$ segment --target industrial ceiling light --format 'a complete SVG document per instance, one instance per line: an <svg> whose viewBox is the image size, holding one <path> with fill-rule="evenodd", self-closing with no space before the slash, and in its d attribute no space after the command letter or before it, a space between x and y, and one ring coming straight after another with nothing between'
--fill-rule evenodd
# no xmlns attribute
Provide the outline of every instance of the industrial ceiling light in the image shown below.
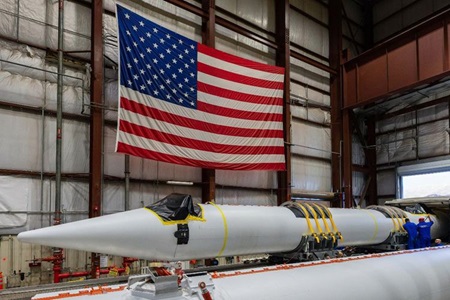
<svg viewBox="0 0 450 300"><path fill-rule="evenodd" d="M193 185L193 182L181 181L168 181L165 183L169 184L174 185Z"/></svg>

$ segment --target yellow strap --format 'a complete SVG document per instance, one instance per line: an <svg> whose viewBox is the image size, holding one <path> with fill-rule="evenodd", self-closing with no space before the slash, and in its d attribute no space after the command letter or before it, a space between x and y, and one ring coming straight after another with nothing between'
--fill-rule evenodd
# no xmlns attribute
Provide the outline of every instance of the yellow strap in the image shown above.
<svg viewBox="0 0 450 300"><path fill-rule="evenodd" d="M340 240L342 240L343 243L344 241L344 239L342 235L338 230L333 218L332 214L328 207L326 207L324 206L325 211L327 212L331 223L333 228L333 231L338 235Z"/></svg>
<svg viewBox="0 0 450 300"><path fill-rule="evenodd" d="M331 232L331 231L326 221L325 215L321 207L317 204L313 203L312 205L316 207L320 213L322 219L327 233Z"/></svg>
<svg viewBox="0 0 450 300"><path fill-rule="evenodd" d="M220 257L224 251L227 245L228 235L228 227L225 215L222 209L214 203L210 202L209 204L217 208L221 215L223 221L224 227L224 239L222 247L217 256Z"/></svg>
<svg viewBox="0 0 450 300"><path fill-rule="evenodd" d="M392 208L387 207L388 210L392 211L393 214L398 225L398 231L405 231L402 225L404 224L402 222L401 224L400 218L396 210Z"/></svg>
<svg viewBox="0 0 450 300"><path fill-rule="evenodd" d="M403 225L405 222L406 215L404 211L397 207L390 207L390 209L394 210L397 214L399 216L400 222L400 230L406 232L406 231L403 227Z"/></svg>
<svg viewBox="0 0 450 300"><path fill-rule="evenodd" d="M336 240L334 233L333 235L329 227L327 222L326 221L326 217L324 212L319 204L314 203L311 205L314 205L318 209L320 213L325 227L328 234L332 237L333 242L333 244Z"/></svg>
<svg viewBox="0 0 450 300"><path fill-rule="evenodd" d="M310 205L306 203L304 203L305 206L310 208L310 210L312 214L317 227L319 231L319 233L322 233L323 232L318 219L317 216L317 215L313 207Z"/></svg>
<svg viewBox="0 0 450 300"><path fill-rule="evenodd" d="M320 241L312 226L309 216L309 214L306 208L300 203L294 202L303 212L305 216L309 230L312 236L316 239L317 243L321 242Z"/></svg>
<svg viewBox="0 0 450 300"><path fill-rule="evenodd" d="M311 223L309 218L309 214L308 212L300 203L294 202L303 212L305 216L305 218L307 222L308 228L310 233L314 233L314 231Z"/></svg>
<svg viewBox="0 0 450 300"><path fill-rule="evenodd" d="M387 209L385 210L387 214L388 214L392 221L394 225L394 232L395 232L399 231L397 222L393 219L395 219L390 210Z"/></svg>

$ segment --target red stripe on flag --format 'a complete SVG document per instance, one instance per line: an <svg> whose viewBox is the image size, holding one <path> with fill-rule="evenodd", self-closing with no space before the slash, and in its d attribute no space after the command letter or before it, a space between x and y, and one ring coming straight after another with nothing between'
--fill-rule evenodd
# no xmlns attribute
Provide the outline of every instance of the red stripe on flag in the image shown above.
<svg viewBox="0 0 450 300"><path fill-rule="evenodd" d="M227 145L208 142L200 140L183 137L172 134L162 132L142 126L134 124L124 120L121 120L119 126L120 131L125 132L145 138L157 141L164 143L197 150L229 154L255 155L268 154L284 154L284 146L277 147L275 146L247 146Z"/></svg>
<svg viewBox="0 0 450 300"><path fill-rule="evenodd" d="M213 48L211 48L197 42L197 51L205 54L227 62L253 69L273 73L280 74L284 74L284 68L265 64L253 61L240 57L235 56Z"/></svg>
<svg viewBox="0 0 450 300"><path fill-rule="evenodd" d="M199 81L197 84L197 89L202 92L213 95L221 97L249 103L261 104L270 105L274 105L282 106L282 98L271 97L248 94L241 92L239 92L222 88L201 82Z"/></svg>
<svg viewBox="0 0 450 300"><path fill-rule="evenodd" d="M233 118L249 120L261 121L282 122L283 120L283 115L274 113L273 114L269 113L264 113L258 112L237 110L225 107L213 105L203 101L199 100L197 103L197 109L201 111L207 112L218 115Z"/></svg>
<svg viewBox="0 0 450 300"><path fill-rule="evenodd" d="M214 67L200 62L197 62L197 71L216 77L230 81L248 85L277 90L283 90L284 86L284 82L273 81L261 79L236 73L230 72L226 70L219 68Z"/></svg>
<svg viewBox="0 0 450 300"><path fill-rule="evenodd" d="M241 164L237 163L227 163L204 161L175 156L175 155L166 154L150 150L131 146L119 141L118 140L117 147L117 151L122 153L126 153L132 155L170 163L180 164L203 168L214 169L243 170L285 170L285 163L254 163L256 164L244 163Z"/></svg>
<svg viewBox="0 0 450 300"><path fill-rule="evenodd" d="M239 128L203 122L198 120L188 118L177 114L165 112L161 110L147 106L121 96L120 104L122 109L125 109L142 115L153 119L162 121L187 128L191 128L203 131L230 136L247 137L270 138L283 138L283 133L282 129L278 130L266 129L267 130ZM162 100L154 100L158 102Z"/></svg>

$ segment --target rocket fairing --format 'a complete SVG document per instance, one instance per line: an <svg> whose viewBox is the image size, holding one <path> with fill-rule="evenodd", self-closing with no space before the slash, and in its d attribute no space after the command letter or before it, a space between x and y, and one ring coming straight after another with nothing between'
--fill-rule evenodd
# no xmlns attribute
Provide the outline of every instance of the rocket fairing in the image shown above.
<svg viewBox="0 0 450 300"><path fill-rule="evenodd" d="M161 204L164 199L151 206L143 208L20 233L18 237L19 241L50 246L145 259L169 261L252 254L289 252L296 249L304 235L319 235L330 236L337 232L342 236L338 246L359 246L381 244L393 233L401 230L402 219L406 217L415 223L421 215L402 212L403 216L396 214L394 218L388 217L380 211L369 209L318 208L311 204L303 204L291 203L286 206L277 207L261 206L241 206L206 204L193 205L191 201L180 207L176 207L173 202ZM445 229L435 216L431 216L435 224L432 228L432 236L442 236ZM181 216L179 220L169 219L176 214Z"/></svg>
<svg viewBox="0 0 450 300"><path fill-rule="evenodd" d="M439 247L371 255L346 257L337 259L242 270L238 272L219 272L190 275L184 275L179 287L176 276L156 277L141 275L130 277L128 285L118 285L107 288L101 288L101 292L94 292L97 288L48 293L37 295L32 300L53 299L96 300L104 299L153 300L159 299L188 300L210 299L221 300L273 299L294 300L301 299L310 300L342 299L389 300L450 299L450 288L448 284L448 274L450 274L450 247ZM174 277L171 282L169 277Z"/></svg>

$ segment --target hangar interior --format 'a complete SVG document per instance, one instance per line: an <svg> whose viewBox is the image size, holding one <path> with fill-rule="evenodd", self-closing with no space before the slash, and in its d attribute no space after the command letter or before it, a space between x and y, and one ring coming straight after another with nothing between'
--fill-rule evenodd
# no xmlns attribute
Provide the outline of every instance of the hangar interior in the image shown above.
<svg viewBox="0 0 450 300"><path fill-rule="evenodd" d="M118 112L118 65L116 0L3 0L0 10L0 270L5 278L5 288L31 286L53 282L55 251L50 247L20 243L16 237L19 232L145 207L172 193L190 194L195 203L235 205L277 206L289 200L311 201L334 208L362 208L402 197L403 176L450 170L450 80L450 2L445 0L256 0L122 0L121 3L144 14L159 24L188 38L225 52L266 64L280 66L286 68L284 88L284 131L286 171L238 171L190 167L115 153ZM95 255L90 252L65 249L62 273L94 274L96 265L121 266L125 260L119 256ZM132 261L132 272L148 264L146 260Z"/></svg>

